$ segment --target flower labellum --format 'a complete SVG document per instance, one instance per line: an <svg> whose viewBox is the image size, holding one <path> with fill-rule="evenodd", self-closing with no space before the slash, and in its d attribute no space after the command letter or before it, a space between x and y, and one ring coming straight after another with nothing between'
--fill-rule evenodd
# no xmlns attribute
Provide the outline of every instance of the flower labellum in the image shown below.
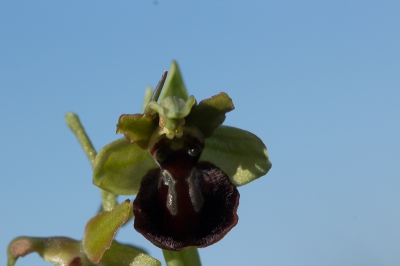
<svg viewBox="0 0 400 266"><path fill-rule="evenodd" d="M235 186L230 182L229 177L213 164L208 162L198 162L204 146L204 139L202 133L196 128L192 126L183 126L183 135L179 138L168 139L161 128L155 131L150 139L149 146L150 153L154 158L161 168L152 170L143 178L139 192L134 202L134 208L135 220L134 227L156 246L165 249L178 251L190 247L205 247L218 241L232 228L237 224L238 218L236 213L239 202L239 193Z"/></svg>

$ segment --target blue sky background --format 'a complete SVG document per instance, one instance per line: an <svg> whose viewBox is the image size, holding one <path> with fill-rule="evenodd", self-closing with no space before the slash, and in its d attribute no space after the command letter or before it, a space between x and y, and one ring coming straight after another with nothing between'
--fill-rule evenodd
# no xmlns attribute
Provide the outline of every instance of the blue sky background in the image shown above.
<svg viewBox="0 0 400 266"><path fill-rule="evenodd" d="M240 189L239 224L219 243L199 251L204 265L400 265L400 1L135 1L0 1L0 263L6 263L6 245L16 236L69 236L80 240L87 220L95 214L100 202L99 190L91 184L91 167L77 141L64 122L64 113L72 110L79 115L97 150L121 136L114 134L119 114L140 112L145 86L156 85L163 71L169 69L172 59L178 60L188 92L201 100L223 91L229 93L237 109L228 114L225 124L245 129L257 134L267 145L273 167L268 175ZM163 263L162 252L136 233L130 223L117 234L118 241L140 244ZM50 265L35 254L18 260L17 265Z"/></svg>

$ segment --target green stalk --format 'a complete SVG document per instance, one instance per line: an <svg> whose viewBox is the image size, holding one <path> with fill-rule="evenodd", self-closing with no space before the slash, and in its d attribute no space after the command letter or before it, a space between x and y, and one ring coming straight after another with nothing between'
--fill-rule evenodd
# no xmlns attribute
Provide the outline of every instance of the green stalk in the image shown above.
<svg viewBox="0 0 400 266"><path fill-rule="evenodd" d="M92 144L81 123L78 116L75 113L69 112L66 115L66 122L69 127L75 135L83 149L90 162L92 166L96 157L97 153ZM106 191L101 189L101 194L103 206L103 210L107 211L112 209L118 204L116 195L112 193Z"/></svg>
<svg viewBox="0 0 400 266"><path fill-rule="evenodd" d="M191 248L180 251L175 251L163 250L163 253L166 263L167 266L201 266L201 263L199 255L197 248Z"/></svg>

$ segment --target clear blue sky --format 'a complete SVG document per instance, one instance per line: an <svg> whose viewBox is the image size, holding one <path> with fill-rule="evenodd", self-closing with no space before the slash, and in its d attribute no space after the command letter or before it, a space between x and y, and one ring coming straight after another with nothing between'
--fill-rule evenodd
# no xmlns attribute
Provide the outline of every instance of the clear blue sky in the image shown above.
<svg viewBox="0 0 400 266"><path fill-rule="evenodd" d="M164 70L169 68L173 59L178 60L188 92L200 100L223 91L229 93L237 108L227 115L225 124L245 129L257 134L267 145L273 166L268 175L240 189L239 224L219 243L199 251L204 266L229 265L270 265L400 265L400 1L147 1L0 1L0 264L6 261L6 246L11 239L20 235L39 236L66 235L80 240L87 220L95 214L100 203L99 190L91 184L91 167L77 141L64 122L64 115L68 110L78 113L97 150L121 136L114 134L119 114L140 112L145 86L155 86ZM118 240L142 245L155 257L163 261L161 252L137 233L131 224L124 227L117 235ZM16 265L49 265L34 254L19 260Z"/></svg>

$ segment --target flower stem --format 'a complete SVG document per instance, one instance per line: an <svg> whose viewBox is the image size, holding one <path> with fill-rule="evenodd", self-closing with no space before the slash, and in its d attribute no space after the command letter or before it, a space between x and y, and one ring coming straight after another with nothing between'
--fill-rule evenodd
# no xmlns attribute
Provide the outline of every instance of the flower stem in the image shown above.
<svg viewBox="0 0 400 266"><path fill-rule="evenodd" d="M96 157L97 153L92 144L82 125L78 116L75 113L69 112L66 115L66 122L69 127L75 135L82 147L92 166ZM115 194L108 192L104 190L101 190L101 194L103 205L103 209L107 211L113 209L117 204L117 198Z"/></svg>
<svg viewBox="0 0 400 266"><path fill-rule="evenodd" d="M94 148L81 123L78 116L75 113L69 112L66 115L66 122L69 127L73 132L77 138L83 149L91 164L93 165L97 153Z"/></svg>
<svg viewBox="0 0 400 266"><path fill-rule="evenodd" d="M180 251L175 251L163 250L163 253L167 266L201 266L201 263L199 255L197 248L189 248L191 249L187 249Z"/></svg>

